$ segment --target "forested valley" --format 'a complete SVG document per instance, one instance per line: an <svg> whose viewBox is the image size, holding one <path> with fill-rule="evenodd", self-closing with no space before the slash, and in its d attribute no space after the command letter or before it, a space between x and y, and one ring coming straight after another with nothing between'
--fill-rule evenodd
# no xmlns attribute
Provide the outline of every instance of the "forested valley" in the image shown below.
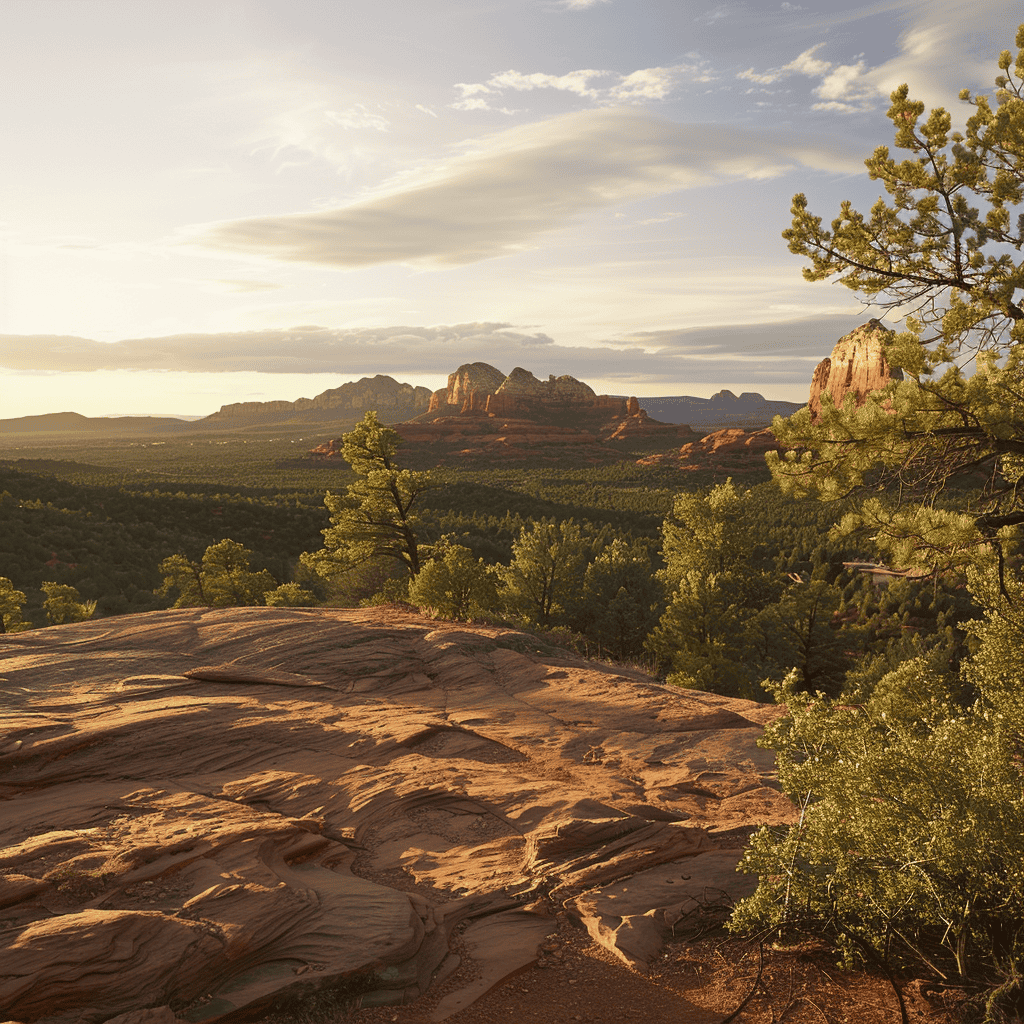
<svg viewBox="0 0 1024 1024"><path fill-rule="evenodd" d="M807 688L838 694L849 683L861 687L906 651L942 650L944 659L956 660L963 639L957 624L976 613L963 586L950 580L917 583L864 572L874 555L862 538L834 539L829 531L845 509L784 496L762 471L759 482L745 483L636 463L636 456L603 467L418 471L423 488L413 511L422 572L413 577L392 550L364 551L348 565L324 545L323 531L332 525L324 495L344 495L360 478L350 468L277 466L272 459L256 470L264 486L228 485L239 444L209 449L223 454L223 466L208 458L181 480L169 480L165 466L148 470L138 445L132 474L86 461L23 458L0 461L0 575L25 599L19 611L8 596L4 617L7 630L45 625L61 616L42 588L45 582L72 588L95 617L151 610L174 605L291 603L338 606L403 600L431 614L514 623L553 643L592 657L635 662L678 683L763 700L772 698L761 683L799 665ZM202 573L215 585L203 595L183 583L191 565ZM216 586L216 573L235 574L235 586ZM239 572L254 578L244 587Z"/></svg>
<svg viewBox="0 0 1024 1024"><path fill-rule="evenodd" d="M828 225L795 195L786 239L812 281L834 279L906 323L885 348L900 376L857 402L854 395L773 423L777 442L761 479L738 480L637 463L638 450L602 466L466 469L409 467L396 434L369 413L342 442L348 469L314 468L274 447L212 441L201 449L135 448L130 473L122 452L96 451L73 462L56 452L19 453L0 465L0 610L6 630L163 607L244 604L331 606L402 602L431 615L514 624L541 646L641 665L673 685L786 705L762 741L775 752L780 786L796 808L794 826L755 832L740 867L759 876L758 891L735 907L730 926L767 942L808 934L826 940L842 962L874 965L899 989L897 970L967 991L972 1018L1000 1024L1024 1019L1024 547L1024 266L1024 24L998 60L995 101L962 93L971 110L961 133L943 108L929 112L901 85L889 111L902 161L880 145L865 165L889 194L862 216L848 202Z"/></svg>

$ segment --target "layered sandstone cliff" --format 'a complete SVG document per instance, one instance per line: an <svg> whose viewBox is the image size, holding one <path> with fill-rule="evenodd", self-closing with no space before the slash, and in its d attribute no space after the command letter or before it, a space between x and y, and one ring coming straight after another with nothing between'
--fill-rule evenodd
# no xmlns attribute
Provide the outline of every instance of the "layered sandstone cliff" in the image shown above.
<svg viewBox="0 0 1024 1024"><path fill-rule="evenodd" d="M571 409L587 409L599 414L620 415L624 410L623 399L610 396L599 396L586 384L569 375L549 376L545 382L523 367L516 367L507 376L490 364L477 362L462 365L448 377L448 385L432 394L427 411L428 416L444 416L478 414L501 417L530 415L545 411L567 411Z"/></svg>
<svg viewBox="0 0 1024 1024"><path fill-rule="evenodd" d="M830 356L821 361L815 369L810 387L809 406L815 423L821 420L822 412L822 397L828 395L835 406L841 407L848 394L854 394L857 408L864 405L870 393L885 387L890 381L903 379L902 371L889 365L884 352L884 344L894 333L873 317L871 320L852 331L837 342Z"/></svg>
<svg viewBox="0 0 1024 1024"><path fill-rule="evenodd" d="M499 370L489 364L481 362L461 364L458 369L449 375L447 386L432 393L427 412L442 415L453 410L460 410L473 393L487 394L496 392L505 379L505 375Z"/></svg>

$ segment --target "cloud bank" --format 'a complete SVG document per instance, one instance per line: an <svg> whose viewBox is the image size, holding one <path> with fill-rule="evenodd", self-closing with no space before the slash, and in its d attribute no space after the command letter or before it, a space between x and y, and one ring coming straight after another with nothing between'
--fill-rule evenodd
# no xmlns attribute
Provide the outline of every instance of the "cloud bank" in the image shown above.
<svg viewBox="0 0 1024 1024"><path fill-rule="evenodd" d="M561 346L545 333L532 333L505 323L474 323L445 326L334 329L316 326L217 334L189 334L106 343L72 336L0 336L2 366L15 371L163 370L196 372L337 373L341 378L364 374L448 374L464 362L488 361L507 371L518 364L538 374L562 374L622 381L624 390L643 381L809 383L814 364L829 353L836 340L869 317L825 316L785 322L705 328L683 328L625 334L585 347Z"/></svg>
<svg viewBox="0 0 1024 1024"><path fill-rule="evenodd" d="M378 196L345 206L303 213L253 217L196 226L182 240L208 249L345 268L400 262L424 265L461 265L512 253L532 245L542 234L573 224L588 213L627 202L699 186L777 177L797 167L833 172L858 172L862 165L856 156L838 150L834 143L786 130L763 131L735 126L682 124L633 108L607 108L567 114L506 130L464 145L450 161L425 169L417 179L406 179ZM650 87L637 80L630 88Z"/></svg>

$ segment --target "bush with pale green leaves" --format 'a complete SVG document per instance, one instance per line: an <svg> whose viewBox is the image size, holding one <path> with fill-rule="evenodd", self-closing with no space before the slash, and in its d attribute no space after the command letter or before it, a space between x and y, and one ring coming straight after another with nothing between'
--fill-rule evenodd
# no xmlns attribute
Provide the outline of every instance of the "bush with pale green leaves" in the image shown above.
<svg viewBox="0 0 1024 1024"><path fill-rule="evenodd" d="M451 536L445 535L432 549L431 556L409 584L408 600L423 610L429 610L447 619L464 619L494 612L498 602L495 572L480 559L475 558L469 549L455 543Z"/></svg>
<svg viewBox="0 0 1024 1024"><path fill-rule="evenodd" d="M42 590L46 595L43 605L48 621L51 625L57 625L85 621L91 619L95 613L97 605L95 600L84 601L76 587L51 581L44 581L41 585Z"/></svg>
<svg viewBox="0 0 1024 1024"><path fill-rule="evenodd" d="M855 704L800 692L791 677L778 687L776 698L787 706L788 716L768 728L762 744L776 751L781 786L800 811L799 821L789 828L761 828L746 852L740 868L761 878L756 893L738 906L731 925L737 929L810 930L833 939L847 961L910 962L958 983L976 984L998 993L989 1016L1024 1011L1024 988L1012 980L1024 974L1024 668L1024 582L1003 572L1004 593L1000 593L997 567L972 570L972 587L979 599L993 601L983 619L969 625L975 652L963 668L963 679L951 671L939 652L907 661L881 679L866 702Z"/></svg>

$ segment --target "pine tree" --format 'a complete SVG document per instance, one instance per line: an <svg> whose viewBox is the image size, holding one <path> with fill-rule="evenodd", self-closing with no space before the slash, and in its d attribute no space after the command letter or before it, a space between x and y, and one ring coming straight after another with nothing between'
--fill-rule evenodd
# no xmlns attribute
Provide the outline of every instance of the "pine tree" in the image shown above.
<svg viewBox="0 0 1024 1024"><path fill-rule="evenodd" d="M911 155L897 161L883 145L865 162L870 177L883 183L890 199L880 198L865 217L846 202L829 228L808 211L804 194L794 197L792 226L784 234L791 250L811 261L803 275L809 280L835 279L885 310L906 312L906 329L889 343L887 357L906 377L873 394L859 411L850 400L840 409L825 401L821 423L813 423L808 409L772 426L788 454L768 457L774 477L792 492L831 498L872 489L898 489L902 502L896 510L878 501L865 502L846 522L844 529L871 531L891 565L931 574L952 565L969 563L981 548L1002 551L1024 524L1024 308L1021 293L1024 288L1024 214L1012 215L1024 200L1024 24L1016 35L1017 58L1007 49L1000 55L995 107L983 96L960 95L974 106L964 133L952 132L949 112L937 107L923 120L924 104L910 99L906 84L894 91L888 116L895 127L895 145ZM971 490L954 510L936 508L933 501L953 478L971 483Z"/></svg>
<svg viewBox="0 0 1024 1024"><path fill-rule="evenodd" d="M503 584L503 597L511 610L545 626L566 611L579 594L585 570L585 553L580 529L572 519L561 522L542 519L522 529L512 548L512 561L508 567L499 566L497 571Z"/></svg>
<svg viewBox="0 0 1024 1024"><path fill-rule="evenodd" d="M400 439L398 433L379 422L376 412L368 411L361 423L343 437L342 455L360 477L348 487L345 496L327 492L325 504L331 513L331 526L324 530L325 547L318 551L305 553L302 557L305 564L329 579L361 565L381 558L397 559L411 579L421 570L420 521L415 510L423 494L433 486L428 474L399 469L395 457Z"/></svg>

